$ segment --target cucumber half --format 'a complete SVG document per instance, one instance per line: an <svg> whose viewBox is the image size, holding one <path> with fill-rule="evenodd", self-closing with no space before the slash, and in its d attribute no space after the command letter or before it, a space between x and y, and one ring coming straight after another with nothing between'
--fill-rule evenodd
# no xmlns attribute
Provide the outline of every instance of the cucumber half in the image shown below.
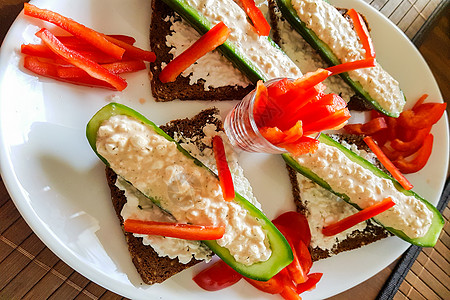
<svg viewBox="0 0 450 300"><path fill-rule="evenodd" d="M203 241L210 249L235 270L244 276L255 280L266 281L273 277L293 260L293 254L288 242L285 238L263 213L243 197L236 192L235 202L248 211L254 217L259 221L268 238L272 252L271 256L267 261L255 263L248 266L238 262L234 258L226 248L219 246L215 240ZM215 174L198 160L193 157L167 134L152 122L139 113L128 107L117 103L110 103L98 111L92 118L87 125L86 130L86 135L90 145L99 158L109 167L108 161L97 152L96 143L98 129L104 121L115 115L126 115L140 121L144 124L153 128L155 132L172 142L177 144L178 150L191 159L194 164L206 168L212 176L217 178ZM149 195L145 195L157 205L160 204Z"/></svg>
<svg viewBox="0 0 450 300"><path fill-rule="evenodd" d="M330 46L320 39L315 32L306 25L299 17L290 0L276 0L282 15L290 24L319 54L325 62L332 66L341 64L340 60L334 53ZM372 105L376 109L386 115L393 117L398 117L401 111L389 111L383 108L363 87L358 81L351 79L348 73L341 73L340 76L357 94ZM406 102L403 92L400 98ZM324 0L317 0L322 1Z"/></svg>
<svg viewBox="0 0 450 300"><path fill-rule="evenodd" d="M433 247L439 238L440 233L444 225L444 220L440 212L433 205L413 191L404 189L396 180L360 156L356 154L328 136L321 134L319 138L320 142L336 148L344 154L349 159L367 169L380 178L385 178L391 180L397 190L408 196L412 196L423 202L426 206L433 214L432 223L428 231L424 236L416 238L412 238L408 236L403 232L397 229L390 227L386 227L375 219L374 220L392 233L406 241L412 244L423 247ZM323 179L306 167L301 165L290 154L281 154L286 163L301 174L333 193L358 209L361 210L358 206L351 202L351 199L345 194L334 191L330 185Z"/></svg>

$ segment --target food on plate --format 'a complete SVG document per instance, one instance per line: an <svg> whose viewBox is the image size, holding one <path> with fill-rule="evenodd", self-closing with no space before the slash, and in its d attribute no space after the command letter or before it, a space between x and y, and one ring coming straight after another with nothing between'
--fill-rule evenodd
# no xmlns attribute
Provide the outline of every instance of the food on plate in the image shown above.
<svg viewBox="0 0 450 300"><path fill-rule="evenodd" d="M368 57L361 39L353 28L353 24L336 9L325 1L307 0L277 0L278 6L283 16L291 25L322 57L328 64L332 66L347 62L364 59ZM375 67L368 69L360 69L340 74L345 82L361 97L382 113L397 118L405 106L406 101L397 81L380 66L377 62ZM287 49L307 49L300 44L295 44L296 36L292 33L281 33L280 38L286 37L288 41L282 42L282 47L292 57L303 54ZM282 31L289 30L286 24L279 24Z"/></svg>
<svg viewBox="0 0 450 300"><path fill-rule="evenodd" d="M36 74L75 84L92 86L113 89L121 91L127 87L127 82L119 74L145 69L144 61L155 61L155 53L137 48L132 45L135 41L132 37L117 35L105 35L87 27L71 19L49 10L39 8L31 4L25 3L24 8L25 15L41 19L52 23L73 34L73 36L56 36L47 29L43 28L35 34L42 40L43 44L21 44L21 52L26 55L24 59L24 67Z"/></svg>
<svg viewBox="0 0 450 300"><path fill-rule="evenodd" d="M261 211L237 192L234 201L225 201L216 175L199 160L195 158L169 135L143 116L128 107L114 103L110 103L97 112L88 123L86 131L88 140L92 148L102 161L116 173L122 181L131 184L137 193L145 197L171 216L173 222L200 225L225 226L225 235L217 240L204 240L202 243L238 272L247 277L257 280L268 280L292 261L292 252L286 240L283 236ZM136 219L136 214L145 220L146 216L141 215L140 207L135 204L128 213L124 218ZM217 134L215 126L205 126L205 129ZM184 133L175 131L174 137L182 137ZM198 149L192 149L196 154Z"/></svg>
<svg viewBox="0 0 450 300"><path fill-rule="evenodd" d="M319 138L320 144L316 152L294 157L287 154L282 155L288 165L300 173L359 209L363 209L388 197L392 199L396 205L387 211L376 216L374 220L387 230L410 243L424 247L434 247L444 224L443 217L435 207L417 194L410 190L406 190L394 179L363 158L322 133Z"/></svg>

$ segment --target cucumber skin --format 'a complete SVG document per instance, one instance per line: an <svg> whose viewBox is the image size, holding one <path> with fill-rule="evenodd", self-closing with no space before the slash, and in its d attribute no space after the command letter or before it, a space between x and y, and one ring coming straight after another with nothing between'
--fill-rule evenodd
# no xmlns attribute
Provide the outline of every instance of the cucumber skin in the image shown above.
<svg viewBox="0 0 450 300"><path fill-rule="evenodd" d="M261 281L267 281L293 261L293 254L288 242L285 238L279 231L261 211L243 197L236 192L235 201L244 208L248 210L251 215L259 219L268 236L272 251L271 257L266 261L253 264L249 266L236 262L227 249L219 246L215 240L203 241L207 246L223 260L234 269L241 274L249 278ZM97 152L96 145L96 139L98 130L104 120L116 115L126 115L137 119L147 125L152 127L156 132L168 140L177 144L178 150L191 159L199 166L206 168L213 176L217 177L212 171L191 155L168 135L156 125L141 114L134 110L124 105L116 103L109 103L97 112L91 119L87 125L86 130L86 136L91 147L98 157L109 167L108 161ZM149 200L156 201L151 196Z"/></svg>
<svg viewBox="0 0 450 300"><path fill-rule="evenodd" d="M307 27L307 26L298 16L290 1L292 0L276 0L279 8L282 13L282 15L291 25L319 54L326 63L332 66L341 64L341 62L333 52L330 47L317 36L314 31ZM379 103L370 96L368 92L364 90L360 83L351 79L348 73L342 73L338 75L361 97L370 103L375 109L388 116L397 118L400 114L400 112L391 112L382 108ZM402 91L402 95L406 102L406 99Z"/></svg>
<svg viewBox="0 0 450 300"><path fill-rule="evenodd" d="M414 245L422 247L433 247L439 238L440 233L445 223L444 219L440 212L433 205L416 193L410 190L406 190L394 179L389 175L379 169L375 166L331 138L323 134L321 134L318 141L337 148L341 151L354 162L359 164L372 172L379 177L385 178L391 180L396 188L405 195L412 196L421 201L433 212L433 218L431 226L425 236L418 238L411 238L409 237L401 231L391 227L386 227L375 219L373 219L387 230L404 240ZM281 154L286 163L298 172L331 192L361 211L361 208L351 202L348 196L334 191L327 182L318 176L313 172L307 168L302 166L289 154Z"/></svg>

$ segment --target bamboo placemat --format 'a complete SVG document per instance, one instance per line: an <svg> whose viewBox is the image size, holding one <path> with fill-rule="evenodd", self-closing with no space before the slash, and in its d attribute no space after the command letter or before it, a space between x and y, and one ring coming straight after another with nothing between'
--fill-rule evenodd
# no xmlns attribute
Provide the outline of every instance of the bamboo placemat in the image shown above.
<svg viewBox="0 0 450 300"><path fill-rule="evenodd" d="M9 196L0 177L0 300L8 299L125 299L109 291L87 279L72 269L49 250L32 231L20 215ZM440 240L435 248L422 250L392 299L450 299L448 286L450 282L450 265L449 261L450 233L448 222L450 218L450 208L448 205L444 211L444 216L447 222ZM408 37L414 40L420 30L436 9L447 0L376 0L363 0L380 11L404 31ZM0 24L1 28L0 44L7 29L20 10L20 0L0 0ZM369 296L364 299L373 299Z"/></svg>

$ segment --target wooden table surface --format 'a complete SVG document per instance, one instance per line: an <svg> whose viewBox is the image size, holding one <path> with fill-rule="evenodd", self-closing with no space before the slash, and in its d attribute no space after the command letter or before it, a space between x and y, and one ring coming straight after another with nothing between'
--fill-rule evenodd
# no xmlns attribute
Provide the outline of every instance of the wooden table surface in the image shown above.
<svg viewBox="0 0 450 300"><path fill-rule="evenodd" d="M0 299L108 299L121 299L122 297L107 290L84 277L69 267L49 250L35 235L17 211L0 177ZM448 72L450 65L448 11L433 23L430 29L424 34L416 35L441 2L440 0L364 0L388 17L396 24L412 39L421 44L419 49L429 64L437 80L445 99L449 99L449 77ZM400 288L394 299L450 299L449 284L450 264L449 251L450 247L448 221L442 237L436 248L422 251ZM397 262L395 262L375 276L355 287L330 299L336 300L353 299L375 299ZM0 42L2 41L10 26L23 7L23 0L0 0ZM444 212L447 221L450 217L450 211L448 206Z"/></svg>

